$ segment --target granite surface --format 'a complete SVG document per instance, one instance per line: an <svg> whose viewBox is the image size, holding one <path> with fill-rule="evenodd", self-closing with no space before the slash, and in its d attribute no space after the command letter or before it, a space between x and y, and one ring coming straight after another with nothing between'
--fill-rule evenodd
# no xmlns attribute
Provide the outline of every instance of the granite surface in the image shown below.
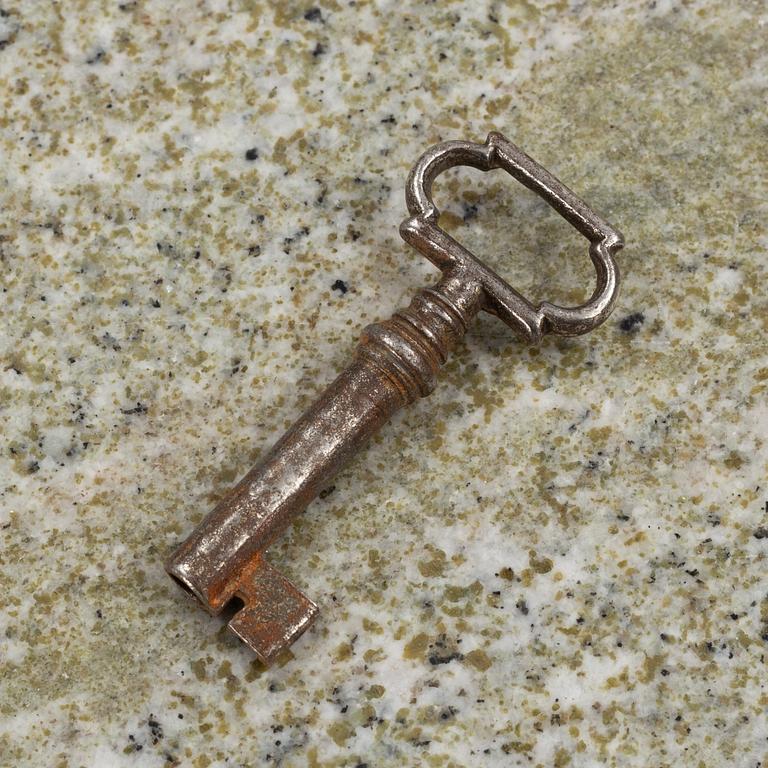
<svg viewBox="0 0 768 768"><path fill-rule="evenodd" d="M309 3L2 0L0 14L0 270L3 285L0 390L0 767L157 766L762 766L768 758L768 511L767 185L768 11L761 0L571 2ZM625 233L622 295L611 321L588 336L525 348L494 317L482 317L449 363L435 394L400 414L275 547L271 559L322 607L317 624L268 671L215 619L185 600L161 569L165 555L347 362L362 327L404 304L436 271L397 238L406 172L426 146L447 138L481 139L499 129L564 180ZM532 297L570 303L590 295L593 276L582 240L540 202L503 176L466 170L447 173L436 190L445 225Z"/></svg>

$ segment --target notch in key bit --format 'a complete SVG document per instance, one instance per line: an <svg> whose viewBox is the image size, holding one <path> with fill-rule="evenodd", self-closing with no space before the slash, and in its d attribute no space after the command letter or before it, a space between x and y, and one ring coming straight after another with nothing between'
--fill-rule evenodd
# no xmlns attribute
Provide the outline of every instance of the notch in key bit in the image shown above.
<svg viewBox="0 0 768 768"><path fill-rule="evenodd" d="M411 171L406 186L406 200L410 216L400 227L401 236L442 270L442 277L435 286L419 290L408 308L396 312L390 320L366 327L351 365L335 380L264 457L226 496L169 558L165 568L183 588L195 595L213 615L237 598L244 604L228 625L267 665L309 626L317 614L317 606L266 562L264 553L288 525L398 408L432 392L438 370L480 310L497 315L526 342L536 345L544 334L579 335L594 329L608 318L618 294L619 274L613 256L623 245L623 236L588 208L575 194L503 136L492 132L484 144L456 141L441 143L427 150ZM598 283L590 300L577 308L563 308L544 301L536 307L437 225L440 213L431 198L432 182L441 172L460 164L486 171L501 168L541 197L590 241L589 251Z"/></svg>

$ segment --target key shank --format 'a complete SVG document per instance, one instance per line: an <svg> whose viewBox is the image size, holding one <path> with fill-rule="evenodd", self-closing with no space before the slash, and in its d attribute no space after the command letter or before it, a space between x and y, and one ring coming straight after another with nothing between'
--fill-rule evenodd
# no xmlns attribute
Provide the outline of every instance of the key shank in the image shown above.
<svg viewBox="0 0 768 768"><path fill-rule="evenodd" d="M229 626L267 663L309 626L318 608L266 562L262 555L270 545L399 408L433 391L437 372L480 308L483 300L482 286L457 270L444 276L436 286L420 290L407 309L399 311L389 320L365 328L353 361L251 471L229 492L166 562L166 570L184 588L196 596L213 615L219 612L235 597L244 605Z"/></svg>

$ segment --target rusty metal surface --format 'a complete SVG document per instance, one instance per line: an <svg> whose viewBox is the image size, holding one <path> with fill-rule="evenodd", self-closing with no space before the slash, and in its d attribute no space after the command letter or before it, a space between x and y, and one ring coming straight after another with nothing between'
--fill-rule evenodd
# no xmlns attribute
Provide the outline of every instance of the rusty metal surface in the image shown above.
<svg viewBox="0 0 768 768"><path fill-rule="evenodd" d="M265 551L397 409L431 392L440 366L481 309L500 317L527 343L537 344L545 334L583 335L606 320L618 295L619 275L613 256L623 245L623 236L589 209L576 195L503 136L492 132L483 144L460 141L443 142L427 150L413 167L406 184L406 200L410 216L400 227L401 236L436 265L444 273L435 287L420 289L409 306L386 321L368 326L363 332L353 363L335 380L264 457L225 497L168 559L165 568L181 587L196 597L210 613L218 614L234 599L243 603L228 625L267 665L309 627L318 612L318 607L265 561ZM484 170L503 169L542 198L588 239L597 285L591 299L577 308L564 308L545 302L533 305L437 225L440 213L431 199L431 184L440 173L459 164Z"/></svg>

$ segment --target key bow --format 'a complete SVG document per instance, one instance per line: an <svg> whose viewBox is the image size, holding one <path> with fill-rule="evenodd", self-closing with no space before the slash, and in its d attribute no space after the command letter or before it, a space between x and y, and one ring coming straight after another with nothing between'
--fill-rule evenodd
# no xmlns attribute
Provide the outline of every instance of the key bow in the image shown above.
<svg viewBox="0 0 768 768"><path fill-rule="evenodd" d="M482 308L499 317L529 343L537 344L546 333L569 336L584 334L608 319L618 295L619 271L613 256L624 244L623 235L602 219L568 188L500 133L490 132L484 144L462 141L447 141L430 147L413 167L406 184L406 202L411 216L400 225L400 236L445 273L455 273L482 284L485 300ZM563 307L547 302L534 305L460 243L439 227L440 212L431 196L432 183L439 174L455 166L470 166L485 172L501 168L538 195L591 242L588 250L597 274L597 286L590 299L578 307Z"/></svg>

